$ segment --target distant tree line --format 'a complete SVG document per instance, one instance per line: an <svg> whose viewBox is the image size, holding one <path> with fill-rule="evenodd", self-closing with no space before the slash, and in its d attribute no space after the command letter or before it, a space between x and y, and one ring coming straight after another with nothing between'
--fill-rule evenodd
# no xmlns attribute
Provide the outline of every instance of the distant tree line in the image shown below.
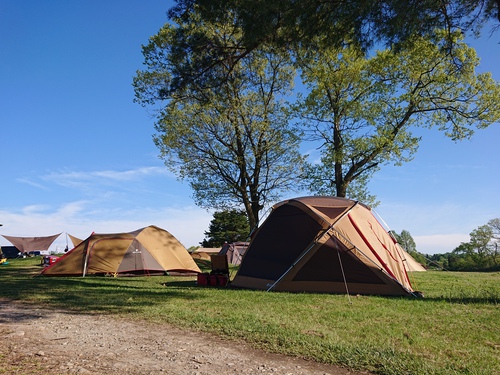
<svg viewBox="0 0 500 375"><path fill-rule="evenodd" d="M491 220L487 223L470 232L470 242L463 242L450 253L427 255L418 251L416 244L409 231L403 229L400 234L392 230L391 233L400 245L420 264L429 269L441 269L453 271L500 271L500 218ZM214 217L210 223L209 228L205 233L205 239L199 244L204 247L220 247L226 242L248 241L250 232L249 222L245 212L236 210L222 210L214 213Z"/></svg>
<svg viewBox="0 0 500 375"><path fill-rule="evenodd" d="M428 257L430 262L430 266L456 271L496 271L500 270L500 219L496 218L481 226L471 232L469 242L463 242L450 253L432 255Z"/></svg>
<svg viewBox="0 0 500 375"><path fill-rule="evenodd" d="M427 268L432 269L441 269L453 271L496 271L500 270L500 218L490 220L490 222L475 229L470 233L470 240L467 242L463 242L451 252L441 254L425 255L417 251L415 242L409 232L404 230L399 234L392 232L402 247L417 261Z"/></svg>

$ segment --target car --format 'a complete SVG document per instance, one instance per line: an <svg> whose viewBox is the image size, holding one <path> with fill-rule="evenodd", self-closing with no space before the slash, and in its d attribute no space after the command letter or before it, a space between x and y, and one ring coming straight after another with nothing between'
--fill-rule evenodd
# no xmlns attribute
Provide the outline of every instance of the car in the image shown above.
<svg viewBox="0 0 500 375"><path fill-rule="evenodd" d="M39 256L41 255L41 251L30 251L29 253L28 251L28 256L30 257Z"/></svg>

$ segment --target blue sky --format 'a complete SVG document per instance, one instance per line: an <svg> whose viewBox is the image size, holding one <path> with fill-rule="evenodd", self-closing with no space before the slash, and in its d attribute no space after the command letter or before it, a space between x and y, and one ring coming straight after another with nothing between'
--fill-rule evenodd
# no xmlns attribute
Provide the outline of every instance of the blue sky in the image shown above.
<svg viewBox="0 0 500 375"><path fill-rule="evenodd" d="M0 89L1 173L0 234L16 236L40 236L66 232L83 239L92 233L127 232L152 224L168 230L187 247L199 244L213 215L195 206L188 185L177 180L164 166L152 141L154 121L144 108L133 102L132 78L142 66L141 46L167 21L166 12L173 2L156 0L141 1L137 0L49 0L1 0L0 5L0 67L2 74ZM500 129L497 123L477 133L472 140L455 143L435 131L426 131L415 160L400 167L384 167L370 183L371 192L382 202L376 211L392 230L409 230L415 240L419 251L430 254L451 251L463 241L467 241L472 230L500 216L498 188L500 181L497 151ZM494 37L471 42L482 59L480 71L491 71L495 79L500 80L498 32ZM51 248L64 248L67 240L63 234ZM11 245L2 236L0 245Z"/></svg>

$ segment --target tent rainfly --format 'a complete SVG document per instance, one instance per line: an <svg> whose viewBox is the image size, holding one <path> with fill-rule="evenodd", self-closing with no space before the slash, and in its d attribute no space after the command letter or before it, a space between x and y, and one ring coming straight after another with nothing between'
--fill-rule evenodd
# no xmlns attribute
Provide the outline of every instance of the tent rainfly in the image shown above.
<svg viewBox="0 0 500 375"><path fill-rule="evenodd" d="M79 244L83 242L83 240L68 233L67 234L71 241L73 245L73 247L75 247L79 245Z"/></svg>
<svg viewBox="0 0 500 375"><path fill-rule="evenodd" d="M12 243L19 251L23 253L27 253L31 251L44 251L48 250L52 243L59 237L61 233L49 236L27 237L19 237L3 235L3 237Z"/></svg>
<svg viewBox="0 0 500 375"><path fill-rule="evenodd" d="M201 272L191 256L186 249L175 237L165 230L155 226L150 226L128 233L106 234L93 234L63 256L57 262L43 270L41 274L48 276L68 276L138 274L166 274L164 272L184 274L191 274Z"/></svg>
<svg viewBox="0 0 500 375"><path fill-rule="evenodd" d="M400 248L403 258L403 263L407 272L425 272L427 271L425 267L421 264L418 262L407 252L398 244L399 249Z"/></svg>
<svg viewBox="0 0 500 375"><path fill-rule="evenodd" d="M280 291L391 295L418 295L413 290L406 271L401 248L375 217L369 207L353 200L333 197L303 197L284 201L276 204L267 219L255 234L244 256L238 272L231 284L236 287Z"/></svg>

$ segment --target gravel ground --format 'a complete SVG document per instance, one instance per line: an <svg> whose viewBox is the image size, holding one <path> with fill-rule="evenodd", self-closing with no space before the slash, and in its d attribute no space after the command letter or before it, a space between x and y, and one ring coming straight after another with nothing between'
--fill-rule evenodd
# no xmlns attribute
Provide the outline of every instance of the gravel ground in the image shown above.
<svg viewBox="0 0 500 375"><path fill-rule="evenodd" d="M341 375L357 375L366 374L286 356L271 354L251 348L243 343L237 344L207 335L179 329L168 325L160 325L97 314L83 314L65 311L58 311L6 301L0 301L0 374L21 374L38 375L61 374L178 374L186 375L273 374L314 375L318 374Z"/></svg>

